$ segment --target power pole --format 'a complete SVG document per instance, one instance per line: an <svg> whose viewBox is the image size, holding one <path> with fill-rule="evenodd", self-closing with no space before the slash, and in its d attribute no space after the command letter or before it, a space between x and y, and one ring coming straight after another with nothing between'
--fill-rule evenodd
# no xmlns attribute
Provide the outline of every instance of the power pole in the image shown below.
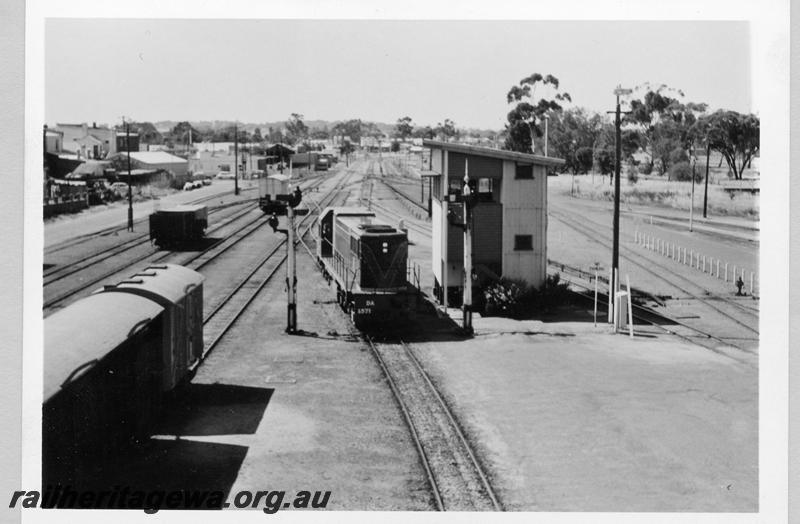
<svg viewBox="0 0 800 524"><path fill-rule="evenodd" d="M621 118L620 95L631 94L632 89L622 89L620 85L613 91L616 96L615 123L615 181L613 227L612 272L611 270L611 294L615 295L619 284L617 276L619 265L619 224L620 202L621 146ZM610 308L614 308L615 296L610 296L609 299Z"/></svg>
<svg viewBox="0 0 800 524"><path fill-rule="evenodd" d="M234 134L235 167L235 185L234 194L239 196L238 177L238 127L235 122L234 129L235 129Z"/></svg>
<svg viewBox="0 0 800 524"><path fill-rule="evenodd" d="M548 155L548 134L549 120L549 116L550 115L546 114L544 115L545 121L545 137L544 152L544 156L547 157ZM532 143L532 150L535 154L535 149Z"/></svg>
<svg viewBox="0 0 800 524"><path fill-rule="evenodd" d="M710 150L711 152L710 143L707 146L707 156L705 178L705 184L703 206L703 218L707 218L707 200L708 192L709 172Z"/></svg>
<svg viewBox="0 0 800 524"><path fill-rule="evenodd" d="M696 158L690 149L691 158L690 156L691 166L691 187L690 208L689 227L689 231L692 232L693 230L693 211L694 205L695 183L695 174Z"/></svg>
<svg viewBox="0 0 800 524"><path fill-rule="evenodd" d="M134 231L132 201L132 176L131 172L130 149L130 144L129 123L125 122L123 117L126 128L126 143L127 159L128 181L128 224L127 229L132 232Z"/></svg>

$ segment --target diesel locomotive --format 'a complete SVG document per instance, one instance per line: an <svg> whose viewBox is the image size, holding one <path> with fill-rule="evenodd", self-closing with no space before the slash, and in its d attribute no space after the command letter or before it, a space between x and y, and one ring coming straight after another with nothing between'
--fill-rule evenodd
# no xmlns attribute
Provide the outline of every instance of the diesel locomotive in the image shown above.
<svg viewBox="0 0 800 524"><path fill-rule="evenodd" d="M325 278L335 283L338 303L350 316L357 328L366 329L395 324L409 319L413 311L414 288L408 283L408 241L406 232L377 221L373 212L359 207L328 207L320 215L318 230L317 257Z"/></svg>

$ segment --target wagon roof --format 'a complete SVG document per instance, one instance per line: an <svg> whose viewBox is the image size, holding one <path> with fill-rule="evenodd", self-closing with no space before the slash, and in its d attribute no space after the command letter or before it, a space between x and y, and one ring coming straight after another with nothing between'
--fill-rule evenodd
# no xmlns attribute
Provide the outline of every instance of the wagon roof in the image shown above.
<svg viewBox="0 0 800 524"><path fill-rule="evenodd" d="M205 210L207 206L203 205L181 204L183 205L177 205L167 208L158 210L158 212L166 212L170 213L174 212L178 213L195 212L201 210Z"/></svg>
<svg viewBox="0 0 800 524"><path fill-rule="evenodd" d="M100 359L124 342L133 328L142 322L153 319L163 311L162 307L150 300L130 294L116 293L99 293L87 297L45 318L44 323L44 400L48 399L57 392L70 374L80 366L96 359Z"/></svg>
<svg viewBox="0 0 800 524"><path fill-rule="evenodd" d="M126 279L113 287L106 288L106 291L132 293L148 297L162 305L175 304L182 300L191 289L202 284L204 277L199 273L183 266L172 264L150 266Z"/></svg>

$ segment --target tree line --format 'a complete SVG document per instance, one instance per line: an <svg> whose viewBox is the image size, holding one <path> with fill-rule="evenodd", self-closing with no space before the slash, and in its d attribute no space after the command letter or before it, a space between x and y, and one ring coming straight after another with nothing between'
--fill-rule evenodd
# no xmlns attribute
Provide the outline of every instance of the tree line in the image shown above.
<svg viewBox="0 0 800 524"><path fill-rule="evenodd" d="M741 179L743 171L760 150L760 121L757 116L728 110L708 111L708 104L685 101L683 91L663 85L644 84L636 87L628 98L621 126L621 160L632 169L638 164L638 171L647 174L655 172L677 179L690 179L692 171L689 166L696 149L718 152L726 163L733 178ZM534 73L510 88L506 96L507 103L513 106L507 115L504 136L504 149L542 155L546 145L548 155L563 158L565 162L564 170L577 174L596 169L604 174L613 174L615 162L615 128L611 116L591 112L572 105L572 97L561 89L557 77ZM634 154L641 151L647 153L647 159L640 164L634 158ZM543 142L547 127L547 145Z"/></svg>

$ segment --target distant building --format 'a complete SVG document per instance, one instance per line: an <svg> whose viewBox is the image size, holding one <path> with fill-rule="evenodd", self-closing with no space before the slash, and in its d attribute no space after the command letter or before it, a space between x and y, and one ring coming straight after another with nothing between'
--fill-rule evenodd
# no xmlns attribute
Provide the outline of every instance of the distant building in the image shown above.
<svg viewBox="0 0 800 524"><path fill-rule="evenodd" d="M57 131L48 129L45 134L45 152L47 153L60 154L63 150L63 140L64 136L62 132Z"/></svg>
<svg viewBox="0 0 800 524"><path fill-rule="evenodd" d="M422 175L431 179L432 254L435 292L440 301L445 301L442 289L448 289L451 297L460 296L459 290L463 288L463 230L456 225L463 218L462 195L465 173L480 202L474 207L472 237L473 268L479 279L503 277L523 280L535 287L540 287L546 279L547 257L546 239L547 225L547 168L562 165L564 161L556 158L433 140L424 140L424 146L431 150L431 171Z"/></svg>
<svg viewBox="0 0 800 524"><path fill-rule="evenodd" d="M117 152L117 134L115 130L104 126L97 126L94 122L90 128L86 123L78 124L70 124L56 123L55 131L62 133L62 150L76 154L83 159L100 159L105 158Z"/></svg>
<svg viewBox="0 0 800 524"><path fill-rule="evenodd" d="M165 152L131 152L130 155L132 168L150 171L157 170L163 170L171 173L177 178L186 178L188 171L188 160ZM117 153L114 159L119 163L124 164L127 160L128 152L124 153ZM120 170L121 174L125 174L125 170Z"/></svg>
<svg viewBox="0 0 800 524"><path fill-rule="evenodd" d="M129 151L136 152L140 151L140 138L138 134L132 132L128 134L123 130L116 135L116 148L118 152L122 152Z"/></svg>

